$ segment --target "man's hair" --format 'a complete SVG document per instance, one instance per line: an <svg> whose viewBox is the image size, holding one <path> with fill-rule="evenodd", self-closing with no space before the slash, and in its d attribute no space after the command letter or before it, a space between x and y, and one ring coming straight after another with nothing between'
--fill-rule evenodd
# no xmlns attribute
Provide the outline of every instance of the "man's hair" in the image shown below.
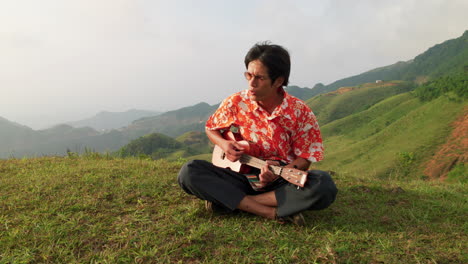
<svg viewBox="0 0 468 264"><path fill-rule="evenodd" d="M256 44L250 49L246 55L244 60L246 68L248 68L248 65L251 61L258 60L268 68L268 74L273 83L278 77L283 77L284 79L282 86L286 86L289 82L290 68L290 57L289 53L286 49L281 46L272 44L268 41L260 42Z"/></svg>

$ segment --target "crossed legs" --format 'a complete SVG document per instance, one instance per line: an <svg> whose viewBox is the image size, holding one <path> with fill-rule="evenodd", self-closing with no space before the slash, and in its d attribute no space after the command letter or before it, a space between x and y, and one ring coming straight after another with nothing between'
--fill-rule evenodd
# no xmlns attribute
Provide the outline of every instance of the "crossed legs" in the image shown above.
<svg viewBox="0 0 468 264"><path fill-rule="evenodd" d="M329 174L323 171L315 170L309 171L308 179L305 187L298 190L295 185L287 184L282 186L272 191L258 194L251 189L250 185L244 175L236 173L227 169L221 169L208 162L204 161L196 160L187 163L182 167L178 177L179 183L183 190L202 199L221 205L231 211L237 209L251 213L270 219L292 215L305 210L319 210L327 208L335 199L338 190L335 185Z"/></svg>

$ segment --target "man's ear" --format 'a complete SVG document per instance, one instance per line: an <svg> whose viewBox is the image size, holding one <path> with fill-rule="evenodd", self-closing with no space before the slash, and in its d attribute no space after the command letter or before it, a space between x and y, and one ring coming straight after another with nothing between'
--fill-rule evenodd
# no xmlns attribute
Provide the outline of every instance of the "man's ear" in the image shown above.
<svg viewBox="0 0 468 264"><path fill-rule="evenodd" d="M273 84L273 87L278 88L282 87L282 85L284 81L284 77L281 76L277 78L276 79Z"/></svg>

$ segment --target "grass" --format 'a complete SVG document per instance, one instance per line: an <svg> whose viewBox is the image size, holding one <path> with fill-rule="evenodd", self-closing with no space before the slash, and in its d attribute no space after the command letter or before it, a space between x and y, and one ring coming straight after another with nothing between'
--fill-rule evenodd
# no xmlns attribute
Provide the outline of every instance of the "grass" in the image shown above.
<svg viewBox="0 0 468 264"><path fill-rule="evenodd" d="M336 202L327 210L306 212L307 227L303 228L281 224L245 213L227 214L205 213L202 201L183 193L175 180L182 162L153 161L145 159L128 158L124 159L89 154L85 156L52 157L0 160L0 263L467 263L467 188L463 182L447 183L414 179L380 179L348 174L339 174L334 176L340 191Z"/></svg>

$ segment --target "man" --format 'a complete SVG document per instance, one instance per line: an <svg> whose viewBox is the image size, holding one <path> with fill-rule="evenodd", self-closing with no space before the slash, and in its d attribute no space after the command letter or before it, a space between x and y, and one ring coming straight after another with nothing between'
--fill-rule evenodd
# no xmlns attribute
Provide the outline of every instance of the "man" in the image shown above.
<svg viewBox="0 0 468 264"><path fill-rule="evenodd" d="M245 175L226 168L220 168L208 162L199 160L190 161L182 167L178 177L179 184L184 191L206 201L207 208L229 211L233 211L237 209L255 214L270 219L276 219L282 221L289 220L298 225L303 225L305 221L300 211L309 210L318 210L326 208L335 200L337 190L333 181L327 172L316 170L308 171L306 185L300 188L283 180L272 172L270 165L282 165L286 168L294 168L307 171L311 163L319 161L323 158L323 151L321 135L315 116L309 107L302 101L286 93L283 88L288 84L290 69L290 57L288 51L281 46L268 43L258 43L251 48L245 58L246 71L245 76L248 82L249 89L234 94L225 99L217 110L206 122L206 131L208 138L224 152L226 159L233 162L239 160L243 154L248 154L267 161L256 173L260 182L259 189L254 186ZM231 130L237 133L252 146L248 149L235 140L224 138L222 131Z"/></svg>

